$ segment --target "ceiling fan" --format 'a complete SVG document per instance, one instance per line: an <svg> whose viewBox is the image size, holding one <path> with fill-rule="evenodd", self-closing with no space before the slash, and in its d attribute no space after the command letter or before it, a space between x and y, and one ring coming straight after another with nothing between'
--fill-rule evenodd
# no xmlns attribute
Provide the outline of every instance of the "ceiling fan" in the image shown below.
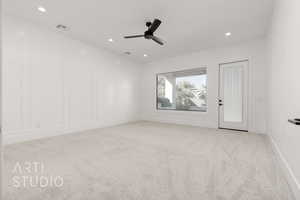
<svg viewBox="0 0 300 200"><path fill-rule="evenodd" d="M154 21L152 22L146 22L146 26L148 27L148 30L145 31L143 35L136 35L126 36L123 38L127 39L134 38L144 37L146 39L151 39L161 45L163 45L163 41L159 38L153 35L153 34L157 29L160 26L161 22L159 19L154 19Z"/></svg>

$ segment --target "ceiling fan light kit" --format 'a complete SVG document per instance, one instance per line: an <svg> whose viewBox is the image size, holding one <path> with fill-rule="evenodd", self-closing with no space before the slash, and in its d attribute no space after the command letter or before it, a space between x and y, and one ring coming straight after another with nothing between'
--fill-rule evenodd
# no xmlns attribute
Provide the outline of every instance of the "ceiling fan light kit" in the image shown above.
<svg viewBox="0 0 300 200"><path fill-rule="evenodd" d="M146 26L148 27L148 30L145 31L144 34L138 35L125 36L124 38L126 39L135 38L144 37L145 39L149 39L150 41L150 39L161 45L163 45L164 44L162 40L158 37L154 36L154 33L160 25L161 24L161 20L157 19L153 19L155 20L152 22L146 22Z"/></svg>

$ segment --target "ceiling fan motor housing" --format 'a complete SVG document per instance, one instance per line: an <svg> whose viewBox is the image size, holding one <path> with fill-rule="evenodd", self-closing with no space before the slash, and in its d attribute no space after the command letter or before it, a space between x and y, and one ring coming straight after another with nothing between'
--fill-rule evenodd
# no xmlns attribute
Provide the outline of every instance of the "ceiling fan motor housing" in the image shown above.
<svg viewBox="0 0 300 200"><path fill-rule="evenodd" d="M151 39L153 35L154 34L150 31L145 31L144 36L146 39Z"/></svg>

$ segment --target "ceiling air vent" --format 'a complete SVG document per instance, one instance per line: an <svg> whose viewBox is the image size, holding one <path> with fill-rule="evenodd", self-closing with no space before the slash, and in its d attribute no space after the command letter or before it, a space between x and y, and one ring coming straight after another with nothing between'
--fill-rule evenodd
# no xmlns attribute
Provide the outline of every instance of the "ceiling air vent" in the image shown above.
<svg viewBox="0 0 300 200"><path fill-rule="evenodd" d="M66 26L61 24L60 24L56 26L57 29L65 31L70 29Z"/></svg>

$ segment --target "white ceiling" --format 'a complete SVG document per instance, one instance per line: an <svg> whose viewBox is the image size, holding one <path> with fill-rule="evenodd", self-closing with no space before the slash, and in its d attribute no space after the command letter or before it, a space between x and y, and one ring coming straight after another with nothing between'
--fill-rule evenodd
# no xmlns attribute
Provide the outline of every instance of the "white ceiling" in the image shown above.
<svg viewBox="0 0 300 200"><path fill-rule="evenodd" d="M4 0L3 5L4 11L10 14L19 16L43 24L52 28L59 24L67 25L71 29L66 33L83 41L91 43L110 50L116 53L121 54L126 51L133 52L129 57L140 62L147 62L171 56L200 50L218 46L222 46L262 36L265 34L271 13L273 0L158 0L91 0ZM162 20L162 24L155 34L163 39L166 43L163 47L151 41L141 38L124 40L123 35L142 34L146 29L145 22L153 19L158 18ZM47 9L47 13L40 13L36 8L41 5ZM226 32L232 32L232 37L226 38L224 34ZM114 38L113 43L108 42L108 38ZM148 54L148 58L144 58L143 54Z"/></svg>

